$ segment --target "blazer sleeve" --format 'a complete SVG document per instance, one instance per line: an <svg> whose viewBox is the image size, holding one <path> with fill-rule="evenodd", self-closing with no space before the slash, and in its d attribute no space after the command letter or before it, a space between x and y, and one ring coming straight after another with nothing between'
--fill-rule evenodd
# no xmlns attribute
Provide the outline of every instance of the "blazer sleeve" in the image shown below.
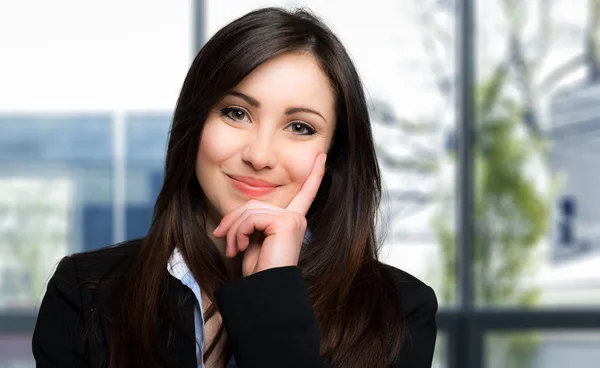
<svg viewBox="0 0 600 368"><path fill-rule="evenodd" d="M418 286L410 289L405 295L403 300L405 313L405 331L402 349L397 361L394 365L395 368L431 368L437 334L436 315L438 308L437 298L432 288L424 284L419 282Z"/></svg>
<svg viewBox="0 0 600 368"><path fill-rule="evenodd" d="M77 277L74 262L70 257L65 257L59 264L55 273L49 281L46 292L39 310L32 341L32 348L37 367L87 367L84 357L84 330L82 314L83 306L80 290L77 285Z"/></svg>
<svg viewBox="0 0 600 368"><path fill-rule="evenodd" d="M320 332L309 297L306 284L298 267L292 266L271 269L248 276L222 287L216 291L215 295L227 333L228 339L238 368L255 367L288 367L292 368L321 367L329 367L328 363L320 356Z"/></svg>

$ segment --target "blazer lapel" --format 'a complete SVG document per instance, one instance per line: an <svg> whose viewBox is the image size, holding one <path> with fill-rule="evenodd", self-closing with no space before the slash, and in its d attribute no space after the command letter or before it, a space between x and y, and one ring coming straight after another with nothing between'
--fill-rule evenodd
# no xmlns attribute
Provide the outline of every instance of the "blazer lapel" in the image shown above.
<svg viewBox="0 0 600 368"><path fill-rule="evenodd" d="M194 311L195 299L191 290L185 286L177 279L169 275L167 285L167 301L171 306L175 306L175 311L183 311L168 318L158 315L161 321L160 325L161 337L168 347L169 356L173 359L174 366L186 368L195 368L198 366L196 358L196 346L194 326ZM169 321L174 318L174 323Z"/></svg>
<svg viewBox="0 0 600 368"><path fill-rule="evenodd" d="M166 293L163 306L159 307L158 318L159 335L171 359L173 366L185 368L197 368L196 355L196 347L194 325L194 315L193 311L195 299L191 290L169 274L166 283ZM83 294L84 303L95 306L86 313L86 320L100 328L90 328L90 331L95 331L98 336L87 336L90 343L90 360L96 362L99 367L108 366L107 345L108 334L115 319L118 305L118 294L116 284L120 284L112 280L102 280L106 283L115 282L115 285L106 285L102 288L97 288L92 286L88 288L89 292Z"/></svg>

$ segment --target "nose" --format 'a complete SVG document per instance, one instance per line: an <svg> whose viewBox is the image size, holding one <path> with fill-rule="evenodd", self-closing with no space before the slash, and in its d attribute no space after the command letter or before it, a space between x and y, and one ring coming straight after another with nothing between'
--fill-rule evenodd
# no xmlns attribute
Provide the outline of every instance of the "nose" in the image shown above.
<svg viewBox="0 0 600 368"><path fill-rule="evenodd" d="M275 137L267 132L263 131L253 136L245 147L242 153L242 158L244 162L251 166L256 170L260 170L268 168L273 168L277 164L277 160L275 152Z"/></svg>

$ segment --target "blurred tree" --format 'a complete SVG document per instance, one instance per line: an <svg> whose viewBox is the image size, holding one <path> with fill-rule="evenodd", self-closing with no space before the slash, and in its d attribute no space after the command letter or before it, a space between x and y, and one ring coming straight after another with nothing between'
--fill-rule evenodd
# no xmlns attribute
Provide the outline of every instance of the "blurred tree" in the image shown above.
<svg viewBox="0 0 600 368"><path fill-rule="evenodd" d="M416 215L436 203L439 196L435 183L437 179L438 165L442 151L437 146L438 139L434 138L442 131L440 124L423 122L416 123L398 117L396 113L387 102L381 100L373 99L369 107L371 118L375 126L375 147L384 178L402 185L386 186L383 195L383 202L386 206L385 221L384 226L387 231L386 223L403 224L397 220L400 216L404 221L410 216ZM398 226L393 226L390 240L404 239L408 237L421 236L425 229L417 229Z"/></svg>
<svg viewBox="0 0 600 368"><path fill-rule="evenodd" d="M552 11L557 0L490 0L477 4L501 10L497 13L488 13L490 18L481 19L481 12L477 13L478 80L476 89L474 215L475 220L474 253L475 301L477 305L517 305L532 307L537 303L539 290L527 285L526 281L535 265L536 247L547 232L551 195L542 193L535 187L538 182L526 167L537 160L544 163L548 153L543 130L547 126L544 102L577 72L587 69L590 82L598 81L600 73L600 0L588 0L588 24L572 24ZM438 91L446 100L449 107L454 104L454 69L443 56L455 48L455 5L453 0L422 0L415 3L422 41ZM454 205L443 205L434 220L441 251L441 281L439 298L442 303L450 303L456 299L456 253L454 223ZM506 367L527 367L537 345L538 337L534 334L512 334L501 339L493 338L495 348L504 352ZM549 62L551 49L565 44L570 45L581 44L580 51L558 64ZM449 141L455 144L454 132ZM494 23L498 18L505 22ZM543 171L545 165L537 165Z"/></svg>
<svg viewBox="0 0 600 368"><path fill-rule="evenodd" d="M475 304L485 306L516 305L531 307L537 303L539 291L527 282L534 270L537 246L547 231L550 198L536 188L536 179L530 175L527 166L543 144L540 139L524 134L521 123L524 113L521 103L506 95L507 68L499 68L491 79L480 84L476 94L476 133L478 138L474 145L475 165L475 184L474 217L476 221L473 243L473 265L475 284ZM438 297L442 303L450 303L456 299L456 249L453 216L454 207L442 207L434 223L438 233L442 263L441 277L443 281ZM525 334L503 339L506 351L506 367L527 367L537 343L535 335Z"/></svg>
<svg viewBox="0 0 600 368"><path fill-rule="evenodd" d="M13 307L28 306L38 303L43 295L46 282L51 270L60 255L66 253L68 203L63 196L52 195L65 191L64 183L59 180L36 181L36 180L17 179L0 182L0 188L3 194L0 198L0 303Z"/></svg>
<svg viewBox="0 0 600 368"><path fill-rule="evenodd" d="M483 49L491 47L481 40L486 32L493 33L499 43L495 48L501 47L503 40L508 46L505 54L484 67L492 71L498 66L506 64L511 74L508 79L510 86L518 91L523 103L523 122L531 135L542 136L542 127L546 124L542 121L541 101L555 92L575 73L583 69L588 71L588 80L594 82L600 80L600 0L587 0L587 24L574 23L553 14L553 8L559 0L537 0L533 1L513 0L489 0L477 5L497 5L501 12L500 16L505 22L505 26L486 30L486 23L478 20L477 25L478 57L487 56ZM415 2L417 21L420 26L423 47L428 56L428 61L440 94L447 98L449 106L453 105L454 68L444 57L451 50L455 49L454 25L457 20L455 16L455 0L420 0ZM580 51L558 64L549 66L550 52L554 47L575 44L581 44ZM493 18L499 15L489 14Z"/></svg>
<svg viewBox="0 0 600 368"><path fill-rule="evenodd" d="M478 139L474 144L475 165L475 211L476 227L474 245L476 292L476 303L486 305L514 304L529 305L536 300L537 291L530 289L521 289L523 278L531 265L531 260L535 247L547 231L549 200L536 187L536 178L528 172L527 166L543 145L542 141L523 134L520 128L523 111L519 103L503 94L506 81L506 71L501 67L490 80L480 84L476 96L476 128ZM439 233L445 265L443 279L448 280L455 278L454 238L452 208L442 208L435 222ZM455 282L447 282L440 298L447 302L454 300Z"/></svg>

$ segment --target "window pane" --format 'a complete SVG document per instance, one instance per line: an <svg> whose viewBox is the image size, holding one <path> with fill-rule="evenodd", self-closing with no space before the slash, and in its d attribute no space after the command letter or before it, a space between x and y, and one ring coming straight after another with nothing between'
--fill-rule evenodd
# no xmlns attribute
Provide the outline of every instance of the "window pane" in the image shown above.
<svg viewBox="0 0 600 368"><path fill-rule="evenodd" d="M165 149L166 129L153 129L155 121L170 116L190 62L192 42L191 0L171 3L134 0L125 2L114 0L92 3L69 0L52 1L30 0L0 5L0 33L11 37L0 37L2 64L0 71L0 207L0 312L17 309L34 312L45 291L45 285L58 261L66 254L107 246L129 237L142 235L147 229L156 193L152 186L145 187L135 178L144 177L153 185L158 180L156 166L162 166L162 156L153 153L158 148L151 143L161 140L159 152ZM127 123L136 128L128 131ZM133 119L138 115L145 119ZM128 134L136 136L128 140Z"/></svg>
<svg viewBox="0 0 600 368"><path fill-rule="evenodd" d="M454 285L453 262L443 261L453 257L453 228L454 196L451 184L454 180L454 164L446 150L454 125L453 76L454 44L454 21L437 1L371 1L367 4L357 1L271 1L213 0L207 2L206 33L209 37L225 24L255 8L272 5L289 7L306 6L327 23L344 43L355 63L368 93L375 139L386 191L383 203L383 246L380 258L385 262L409 272L435 288L441 304L451 302Z"/></svg>
<svg viewBox="0 0 600 368"><path fill-rule="evenodd" d="M2 207L0 211L0 308L18 308L38 303L39 296L43 294L43 288L46 278L56 262L67 252L68 238L70 234L69 220L72 204L70 196L72 192L70 179L66 178L34 179L29 178L0 179L0 203Z"/></svg>
<svg viewBox="0 0 600 368"><path fill-rule="evenodd" d="M0 129L7 134L0 135L0 241L0 308L18 308L37 305L41 301L45 283L60 258L68 253L100 246L112 241L112 180L111 123L110 116L99 114L58 114L54 113L36 114L0 114Z"/></svg>
<svg viewBox="0 0 600 368"><path fill-rule="evenodd" d="M31 335L0 335L0 368L31 368L35 366L31 349Z"/></svg>
<svg viewBox="0 0 600 368"><path fill-rule="evenodd" d="M595 168L600 160L600 52L600 22L598 1L518 1L482 0L478 2L477 25L477 70L476 127L477 137L475 147L476 174L475 191L476 199L475 274L477 304L498 306L513 305L548 307L581 305L599 305L600 299L600 204L597 194L600 178Z"/></svg>
<svg viewBox="0 0 600 368"><path fill-rule="evenodd" d="M443 331L438 330L432 366L432 368L445 368L449 366L448 361L449 358L447 350L447 334Z"/></svg>
<svg viewBox="0 0 600 368"><path fill-rule="evenodd" d="M170 113L128 114L126 118L127 164L126 189L126 232L125 237L129 239L141 237L146 234L151 223L154 204L161 188L163 180L164 163L170 124L172 117Z"/></svg>
<svg viewBox="0 0 600 368"><path fill-rule="evenodd" d="M531 332L495 333L487 335L485 343L486 354L485 359L486 368L524 367L531 368L562 368L566 367L589 368L597 367L600 356L600 333L584 331L535 331Z"/></svg>

